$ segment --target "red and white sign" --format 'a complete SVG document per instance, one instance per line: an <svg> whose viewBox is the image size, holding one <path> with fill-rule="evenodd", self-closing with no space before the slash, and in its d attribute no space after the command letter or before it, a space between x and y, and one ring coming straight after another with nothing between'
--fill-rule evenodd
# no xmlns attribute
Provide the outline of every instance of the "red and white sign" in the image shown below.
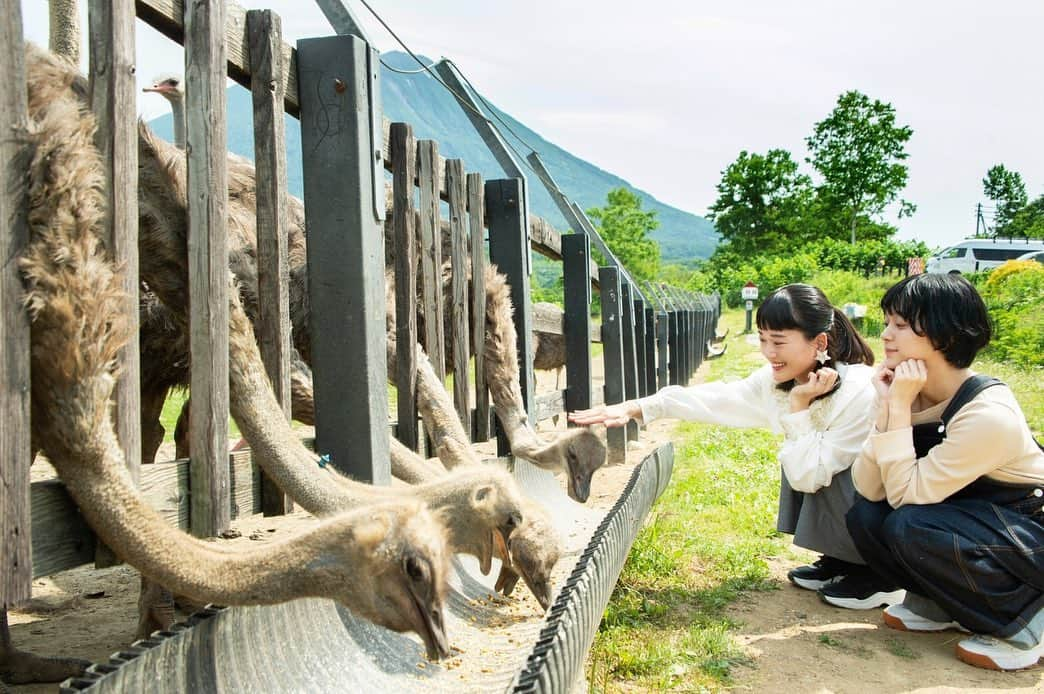
<svg viewBox="0 0 1044 694"><path fill-rule="evenodd" d="M758 287L753 282L749 281L745 285L741 290L741 298L748 301L756 300L758 297Z"/></svg>

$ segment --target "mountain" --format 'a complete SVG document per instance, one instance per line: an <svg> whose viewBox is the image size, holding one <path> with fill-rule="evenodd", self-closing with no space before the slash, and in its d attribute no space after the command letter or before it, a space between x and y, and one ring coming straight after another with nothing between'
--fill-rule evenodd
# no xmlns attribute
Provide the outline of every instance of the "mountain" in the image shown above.
<svg viewBox="0 0 1044 694"><path fill-rule="evenodd" d="M576 157L546 140L504 112L497 110L497 114L529 145L521 145L506 131L505 135L522 154L528 153L530 145L535 148L561 189L584 209L605 205L608 191L617 187L626 187L641 196L644 209L656 211L660 226L651 236L660 244L664 262L685 262L710 256L717 243L717 235L712 224L704 218L664 204L619 177ZM468 171L477 171L487 179L503 177L503 172L452 95L427 73L401 74L382 66L381 87L384 114L389 120L411 123L416 138L438 140L442 156L463 159ZM249 92L237 86L228 88L228 122L238 125L228 128L228 146L231 151L253 159L252 103ZM288 116L286 125L289 191L296 196L302 196L301 149L300 129L297 121ZM548 220L558 230L568 230L568 225L535 175L529 175L531 212ZM405 53L392 52L381 55L384 62L397 69L417 70L417 63ZM161 137L171 138L171 117L166 115L149 122ZM421 55L426 64L432 62Z"/></svg>

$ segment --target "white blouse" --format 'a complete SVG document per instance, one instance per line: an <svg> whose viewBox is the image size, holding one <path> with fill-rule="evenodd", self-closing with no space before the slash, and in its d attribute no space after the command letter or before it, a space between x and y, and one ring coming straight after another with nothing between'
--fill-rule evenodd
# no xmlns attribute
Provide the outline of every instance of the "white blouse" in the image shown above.
<svg viewBox="0 0 1044 694"><path fill-rule="evenodd" d="M830 484L832 477L852 465L871 429L874 392L870 382L874 369L862 364L837 366L842 385L831 395L813 402L808 409L794 413L790 412L789 394L776 387L770 365L766 364L745 379L733 382L712 382L689 387L669 386L648 397L637 400L646 423L659 418L668 417L743 428L767 428L786 437L777 456L791 488L801 492L813 493Z"/></svg>

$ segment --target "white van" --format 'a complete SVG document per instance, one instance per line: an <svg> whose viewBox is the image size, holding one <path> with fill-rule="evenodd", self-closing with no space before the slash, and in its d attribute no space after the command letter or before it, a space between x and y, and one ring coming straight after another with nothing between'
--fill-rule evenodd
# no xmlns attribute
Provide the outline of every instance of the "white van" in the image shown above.
<svg viewBox="0 0 1044 694"><path fill-rule="evenodd" d="M1029 252L1044 250L1044 239L1019 239L1013 240L997 239L970 239L944 249L929 258L926 265L926 272L941 273L966 273L978 271L998 266L1008 260L1014 259Z"/></svg>

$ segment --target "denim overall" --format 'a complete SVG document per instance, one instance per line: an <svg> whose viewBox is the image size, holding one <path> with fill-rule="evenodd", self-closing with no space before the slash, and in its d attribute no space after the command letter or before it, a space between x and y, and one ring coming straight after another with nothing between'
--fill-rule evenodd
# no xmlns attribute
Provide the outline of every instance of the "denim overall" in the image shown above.
<svg viewBox="0 0 1044 694"><path fill-rule="evenodd" d="M894 510L886 501L871 502L860 496L846 517L847 526L861 555L878 574L913 593L931 600L952 619L973 632L992 635L1026 648L1036 646L1044 635L1044 484L1032 486L1005 483L981 477L937 504L906 505ZM917 425L923 429L914 436L918 459L943 438L945 425L956 411L983 388L1000 383L994 379L972 377L982 380L959 392L943 417L943 424ZM933 442L930 432L933 428L940 432Z"/></svg>

